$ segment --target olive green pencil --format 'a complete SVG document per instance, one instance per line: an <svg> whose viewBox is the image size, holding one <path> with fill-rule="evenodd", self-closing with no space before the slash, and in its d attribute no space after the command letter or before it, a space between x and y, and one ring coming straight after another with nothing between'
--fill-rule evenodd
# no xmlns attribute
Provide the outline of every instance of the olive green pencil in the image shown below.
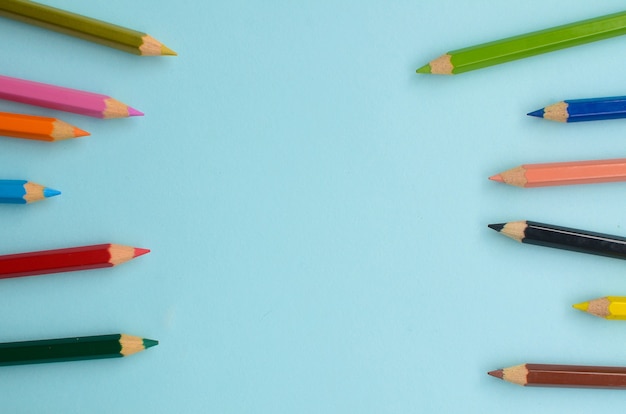
<svg viewBox="0 0 626 414"><path fill-rule="evenodd" d="M499 40L449 52L443 55L418 69L416 73L437 74L443 74L448 75L461 73L540 54L626 34L626 11L568 24Z"/></svg>
<svg viewBox="0 0 626 414"><path fill-rule="evenodd" d="M158 341L122 334L105 335L67 338L5 343L0 343L0 366L18 365L57 362L124 357L144 350L158 344Z"/></svg>
<svg viewBox="0 0 626 414"><path fill-rule="evenodd" d="M26 0L0 0L0 16L6 17L101 44L131 53L146 56L176 55L176 53L149 35L141 32L116 25L49 6Z"/></svg>

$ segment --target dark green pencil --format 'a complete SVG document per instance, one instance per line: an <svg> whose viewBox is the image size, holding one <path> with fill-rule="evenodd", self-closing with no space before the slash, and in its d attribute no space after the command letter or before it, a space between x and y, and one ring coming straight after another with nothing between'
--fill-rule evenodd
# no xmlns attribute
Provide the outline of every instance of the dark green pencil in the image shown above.
<svg viewBox="0 0 626 414"><path fill-rule="evenodd" d="M18 342L0 343L0 366L31 364L108 358L125 357L144 350L158 344L158 341L122 334L98 335L97 336L79 337Z"/></svg>

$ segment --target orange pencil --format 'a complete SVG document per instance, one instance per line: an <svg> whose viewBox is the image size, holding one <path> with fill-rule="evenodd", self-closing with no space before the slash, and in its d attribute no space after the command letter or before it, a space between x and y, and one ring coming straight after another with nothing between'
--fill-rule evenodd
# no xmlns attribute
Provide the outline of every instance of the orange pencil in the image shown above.
<svg viewBox="0 0 626 414"><path fill-rule="evenodd" d="M551 186L600 183L626 181L626 159L612 159L610 160L601 160L532 164L525 164L489 177L490 180L501 182L511 185L525 188Z"/></svg>
<svg viewBox="0 0 626 414"><path fill-rule="evenodd" d="M0 135L10 137L52 142L72 138L80 137L90 135L89 133L60 120L53 118L0 112Z"/></svg>

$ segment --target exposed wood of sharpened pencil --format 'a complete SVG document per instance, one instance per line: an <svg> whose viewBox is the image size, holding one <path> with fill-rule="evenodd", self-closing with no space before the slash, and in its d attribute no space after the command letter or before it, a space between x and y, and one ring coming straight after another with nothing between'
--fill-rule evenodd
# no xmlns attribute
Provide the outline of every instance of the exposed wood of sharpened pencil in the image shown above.
<svg viewBox="0 0 626 414"><path fill-rule="evenodd" d="M0 135L10 137L51 142L80 137L88 136L89 133L58 119L46 117L9 113L0 112Z"/></svg>
<svg viewBox="0 0 626 414"><path fill-rule="evenodd" d="M416 73L422 73L451 75L482 68L540 54L626 34L626 11L541 30L452 51L445 54L418 69Z"/></svg>
<svg viewBox="0 0 626 414"><path fill-rule="evenodd" d="M116 266L149 252L150 250L113 244L96 245L59 249L6 255L0 256L0 279L27 276L102 268Z"/></svg>
<svg viewBox="0 0 626 414"><path fill-rule="evenodd" d="M582 311L601 318L615 320L626 320L626 297L616 296L608 296L585 302L574 304L573 307Z"/></svg>
<svg viewBox="0 0 626 414"><path fill-rule="evenodd" d="M523 243L555 248L590 254L622 259L626 259L626 237L617 236L542 223L527 220L496 224L490 224L488 227L506 236Z"/></svg>
<svg viewBox="0 0 626 414"><path fill-rule="evenodd" d="M581 366L574 365L536 364L530 363L520 365L496 370L488 372L489 375L517 385L528 386L552 387L598 388L626 389L626 367Z"/></svg>
<svg viewBox="0 0 626 414"><path fill-rule="evenodd" d="M138 55L149 56L176 55L176 53L151 36L141 32L49 6L26 0L1 0L0 5L0 16L6 17L90 41Z"/></svg>
<svg viewBox="0 0 626 414"><path fill-rule="evenodd" d="M611 159L607 160L597 160L531 164L525 164L489 177L490 180L501 182L514 186L526 188L552 186L586 184L593 184L626 181L626 159Z"/></svg>
<svg viewBox="0 0 626 414"><path fill-rule="evenodd" d="M125 357L157 345L158 341L125 334L112 334L84 337L76 337L5 343L0 343L0 366L18 365L44 363Z"/></svg>

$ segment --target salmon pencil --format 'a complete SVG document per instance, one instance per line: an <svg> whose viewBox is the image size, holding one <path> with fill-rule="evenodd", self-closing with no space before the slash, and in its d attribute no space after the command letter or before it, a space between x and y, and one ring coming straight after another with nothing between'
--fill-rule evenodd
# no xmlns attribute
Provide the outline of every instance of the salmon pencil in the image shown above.
<svg viewBox="0 0 626 414"><path fill-rule="evenodd" d="M566 185L602 183L626 181L626 159L612 159L608 160L599 160L532 164L525 164L489 177L490 180L496 181L523 188Z"/></svg>

